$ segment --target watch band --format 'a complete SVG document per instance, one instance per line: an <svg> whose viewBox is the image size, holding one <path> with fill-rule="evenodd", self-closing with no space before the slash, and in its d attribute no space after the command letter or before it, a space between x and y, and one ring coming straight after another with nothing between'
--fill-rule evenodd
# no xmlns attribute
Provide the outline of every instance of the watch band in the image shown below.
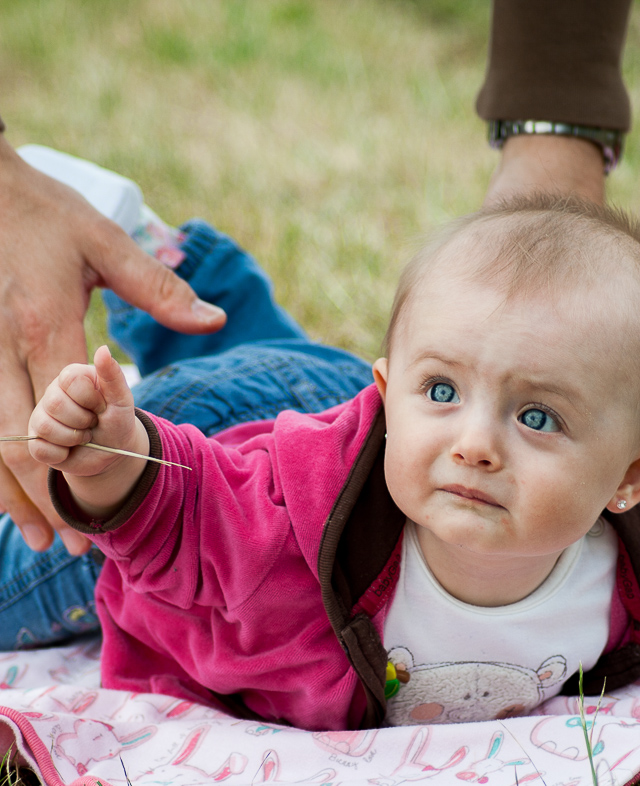
<svg viewBox="0 0 640 786"><path fill-rule="evenodd" d="M500 149L508 137L519 135L556 135L578 137L592 142L600 147L604 159L605 173L608 173L615 168L622 155L624 140L624 135L623 131L577 125L560 122L533 120L516 121L502 120L494 120L489 122L489 142L492 148Z"/></svg>

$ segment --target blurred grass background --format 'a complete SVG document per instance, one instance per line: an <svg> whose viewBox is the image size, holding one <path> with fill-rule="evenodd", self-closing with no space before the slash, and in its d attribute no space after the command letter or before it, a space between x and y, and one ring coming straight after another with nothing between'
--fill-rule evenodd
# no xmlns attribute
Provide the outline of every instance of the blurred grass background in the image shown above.
<svg viewBox="0 0 640 786"><path fill-rule="evenodd" d="M342 346L371 359L377 356L398 271L425 232L449 218L478 207L498 156L485 145L486 128L473 112L474 97L483 79L489 24L490 0L120 0L0 0L1 111L12 144L39 143L85 157L139 182L150 206L175 225L196 214L210 221L254 253L275 281L277 296L314 338ZM625 160L609 182L611 200L640 212L640 130L629 138ZM640 11L633 11L625 60L625 75L637 113L640 108ZM95 297L87 322L90 350L104 340L104 315Z"/></svg>

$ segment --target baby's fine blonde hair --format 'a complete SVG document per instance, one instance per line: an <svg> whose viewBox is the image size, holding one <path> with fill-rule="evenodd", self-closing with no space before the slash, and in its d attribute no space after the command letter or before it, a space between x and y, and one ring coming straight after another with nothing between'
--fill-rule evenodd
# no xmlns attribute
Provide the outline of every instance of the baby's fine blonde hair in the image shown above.
<svg viewBox="0 0 640 786"><path fill-rule="evenodd" d="M408 302L420 287L429 272L437 270L446 257L445 252L455 244L458 260L455 271L458 280L469 280L499 287L505 294L505 300L542 291L555 299L559 293L582 286L596 287L620 273L620 264L638 281L639 289L626 297L627 302L619 306L636 314L640 309L640 225L622 210L601 206L573 197L559 197L547 194L514 197L455 220L438 232L404 269L394 299L390 321L384 341L385 354L389 353L393 338Z"/></svg>

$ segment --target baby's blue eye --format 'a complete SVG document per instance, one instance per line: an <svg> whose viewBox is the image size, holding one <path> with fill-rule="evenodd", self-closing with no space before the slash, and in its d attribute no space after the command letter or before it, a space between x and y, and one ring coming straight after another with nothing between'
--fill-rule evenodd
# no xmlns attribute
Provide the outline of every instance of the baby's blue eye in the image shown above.
<svg viewBox="0 0 640 786"><path fill-rule="evenodd" d="M519 420L526 426L534 430L545 432L556 432L560 430L559 426L553 417L543 410L534 408L526 411L520 415Z"/></svg>
<svg viewBox="0 0 640 786"><path fill-rule="evenodd" d="M459 403L460 400L454 388L450 385L446 383L438 383L429 388L426 395L433 401L441 403Z"/></svg>

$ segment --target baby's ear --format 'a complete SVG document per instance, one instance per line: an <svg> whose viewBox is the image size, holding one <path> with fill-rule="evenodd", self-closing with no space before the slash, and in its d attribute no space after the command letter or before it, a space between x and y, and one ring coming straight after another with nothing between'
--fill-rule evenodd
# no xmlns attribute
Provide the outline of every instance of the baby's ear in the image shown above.
<svg viewBox="0 0 640 786"><path fill-rule="evenodd" d="M386 391L388 375L388 362L387 358L378 358L373 365L373 372L374 380L381 398L384 404L386 396Z"/></svg>
<svg viewBox="0 0 640 786"><path fill-rule="evenodd" d="M627 470L623 479L615 494L606 507L610 511L614 513L621 513L637 505L640 501L640 458L633 461Z"/></svg>

